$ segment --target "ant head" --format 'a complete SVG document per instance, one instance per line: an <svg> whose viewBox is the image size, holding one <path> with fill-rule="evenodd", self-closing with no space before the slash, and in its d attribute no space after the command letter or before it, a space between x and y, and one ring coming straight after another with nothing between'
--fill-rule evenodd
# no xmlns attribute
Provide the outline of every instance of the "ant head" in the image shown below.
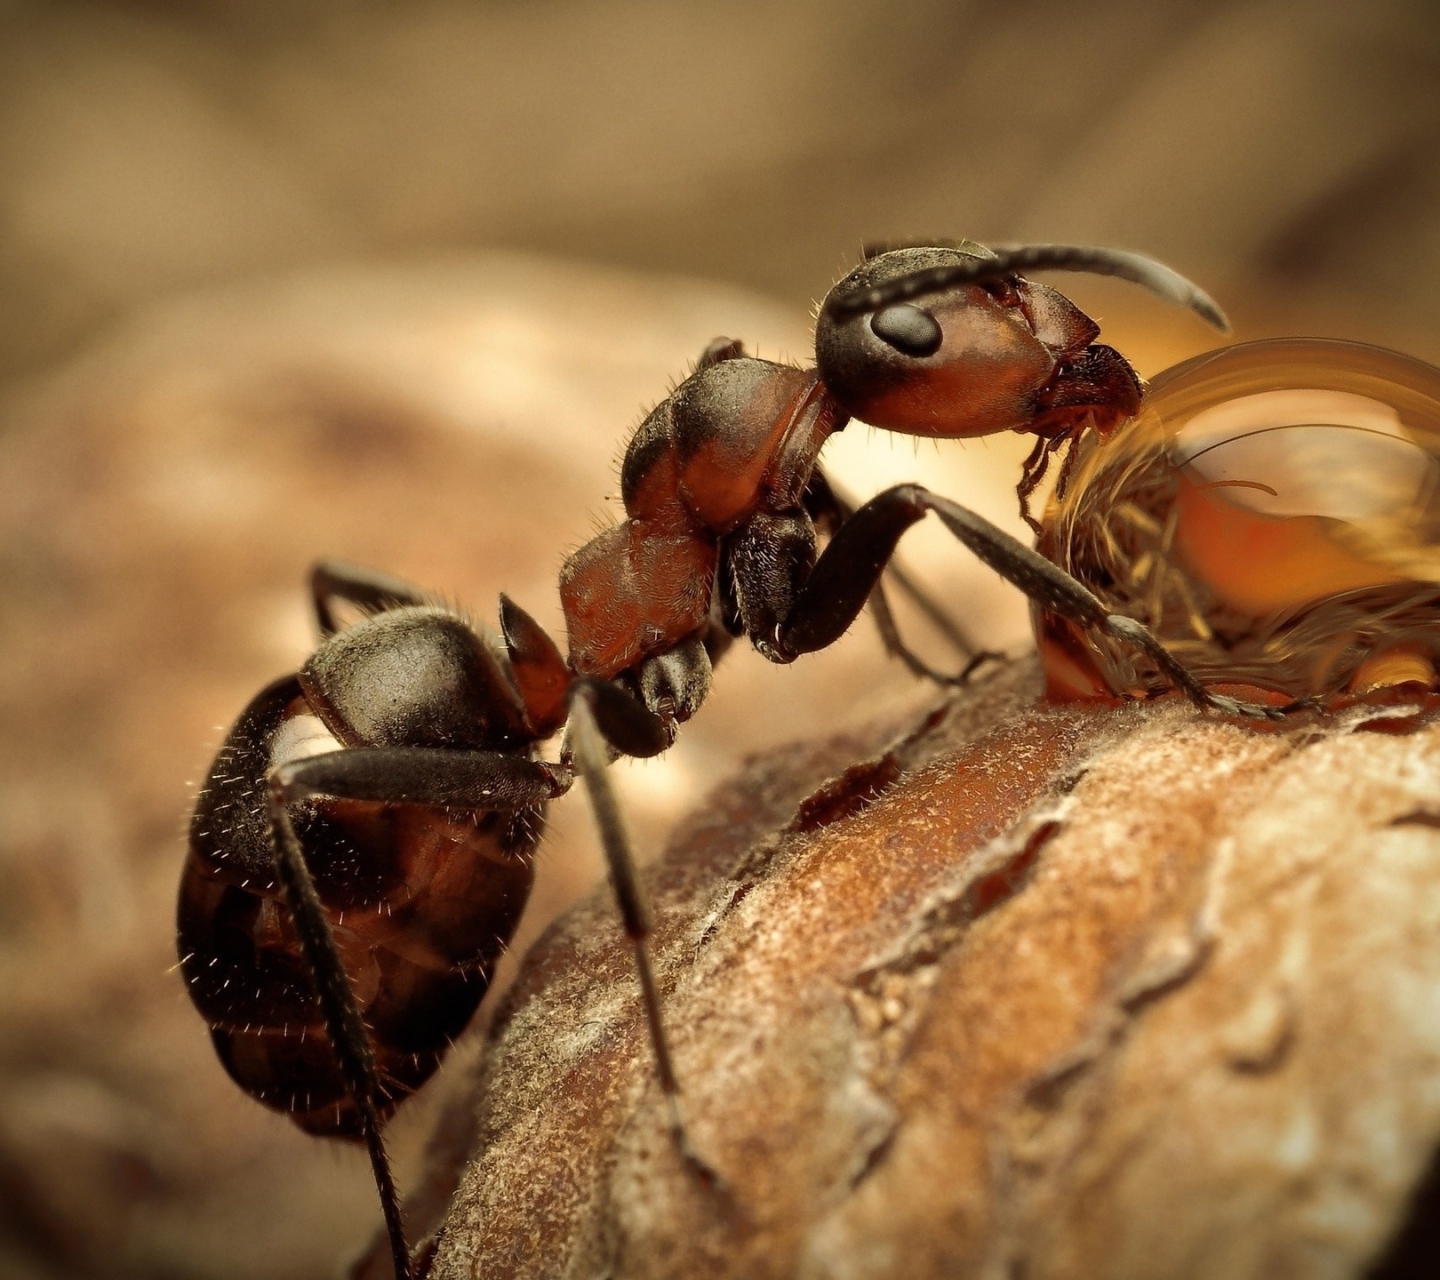
<svg viewBox="0 0 1440 1280"><path fill-rule="evenodd" d="M849 413L874 425L918 435L955 436L987 434L1017 426L1028 419L1029 398L1053 373L1054 359L1025 324L1013 275L959 282L908 297L894 286L938 271L988 263L994 256L977 244L950 247L915 247L882 251L861 264L831 291L817 321L816 356L821 379Z"/></svg>
<svg viewBox="0 0 1440 1280"><path fill-rule="evenodd" d="M965 240L955 245L880 249L832 289L821 309L816 330L816 359L822 381L847 412L873 425L917 435L966 437L1011 430L1052 431L1043 420L1050 406L1064 404L1067 424L1088 409L1071 370L1087 364L1099 327L1064 296L1019 274L1024 269L1063 269L1122 276L1188 306L1223 328L1224 317L1210 298L1176 273L1138 254L1079 246L1039 245L997 252ZM1110 404L1104 389L1094 401L1097 418L1113 417L1117 410L1134 411L1134 376L1124 382L1124 406Z"/></svg>

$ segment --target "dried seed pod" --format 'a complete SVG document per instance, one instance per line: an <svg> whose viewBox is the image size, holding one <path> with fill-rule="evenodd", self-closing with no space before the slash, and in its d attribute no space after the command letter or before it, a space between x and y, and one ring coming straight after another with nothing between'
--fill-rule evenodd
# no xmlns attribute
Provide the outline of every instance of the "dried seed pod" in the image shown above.
<svg viewBox="0 0 1440 1280"><path fill-rule="evenodd" d="M1433 698L1261 730L1200 715L1175 700L1120 708L1036 705L1036 666L1024 663L910 723L765 757L720 791L681 829L655 872L659 962L693 1145L724 1182L707 1186L674 1152L650 1069L638 997L609 901L601 894L557 925L528 959L468 1108L479 1137L439 1241L432 1276L964 1277L1022 1274L1033 1279L1358 1275L1393 1235L1440 1132L1440 838L1428 813L1440 795L1440 729L1428 726Z"/></svg>

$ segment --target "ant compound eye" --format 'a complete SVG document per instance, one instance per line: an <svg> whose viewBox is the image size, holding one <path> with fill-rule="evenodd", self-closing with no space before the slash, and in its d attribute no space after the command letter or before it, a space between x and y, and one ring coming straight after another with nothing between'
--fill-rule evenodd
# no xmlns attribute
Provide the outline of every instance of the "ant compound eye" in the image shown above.
<svg viewBox="0 0 1440 1280"><path fill-rule="evenodd" d="M1206 683L1241 683L1271 691L1281 699L1318 698L1334 703L1397 685L1440 688L1440 369L1379 348L1337 341L1290 339L1242 344L1185 363L1155 378L1140 414L1107 436L1091 431L1083 437L1063 496L1047 510L1040 550L1099 594L1110 609L1148 624L1177 659ZM1037 622L1051 693L1063 698L1158 692L1166 679L1133 652L1043 612Z"/></svg>
<svg viewBox="0 0 1440 1280"><path fill-rule="evenodd" d="M886 307L872 315L869 322L872 332L894 349L905 355L917 358L927 357L934 354L942 344L943 334L939 325L929 313L914 305L901 303Z"/></svg>

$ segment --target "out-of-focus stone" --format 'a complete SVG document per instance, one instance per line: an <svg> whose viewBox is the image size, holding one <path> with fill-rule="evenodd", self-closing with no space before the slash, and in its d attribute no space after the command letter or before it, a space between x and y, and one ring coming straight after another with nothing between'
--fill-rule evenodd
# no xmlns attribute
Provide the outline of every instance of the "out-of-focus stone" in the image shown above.
<svg viewBox="0 0 1440 1280"><path fill-rule="evenodd" d="M758 759L685 822L652 875L660 926L655 949L692 1144L724 1182L710 1188L675 1153L655 1084L633 975L603 894L561 920L530 955L501 1020L475 1099L479 1138L442 1234L432 1276L794 1277L1027 1277L1031 1280L1136 1280L1359 1276L1394 1232L1440 1136L1440 832L1440 729L1398 706L1260 729L1197 713L1176 701L1117 709L1038 707L1034 666L1025 663L932 712Z"/></svg>

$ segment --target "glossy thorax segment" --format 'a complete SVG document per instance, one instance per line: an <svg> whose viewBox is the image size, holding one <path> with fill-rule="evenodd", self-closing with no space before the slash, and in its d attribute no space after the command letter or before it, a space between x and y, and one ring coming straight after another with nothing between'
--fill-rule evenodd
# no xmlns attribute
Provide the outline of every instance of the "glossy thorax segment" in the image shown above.
<svg viewBox="0 0 1440 1280"><path fill-rule="evenodd" d="M1285 340L1235 346L1188 363L1157 377L1144 413L1101 447L1086 446L1067 495L1048 512L1042 549L1121 610L1149 624L1185 664L1208 682L1241 682L1288 696L1346 697L1405 682L1434 687L1440 658L1440 372L1411 359L1354 343ZM1145 693L1157 683L1130 655L1051 616L1037 620L1052 694L1063 698Z"/></svg>
<svg viewBox="0 0 1440 1280"><path fill-rule="evenodd" d="M589 542L567 561L561 576L561 593L569 628L571 661L578 673L610 677L700 631L709 619L719 540L756 513L797 510L821 445L844 421L814 373L744 356L717 363L692 375L642 423L627 451L622 470L622 494L628 519Z"/></svg>
<svg viewBox="0 0 1440 1280"><path fill-rule="evenodd" d="M963 284L883 311L839 318L822 309L816 332L817 368L811 371L742 356L703 366L646 418L630 442L621 473L626 520L586 544L568 560L560 576L572 667L581 674L612 678L712 627L715 582L727 538L742 541L748 528L778 518L805 523L803 501L822 445L853 416L882 428L923 436L970 437L1014 429L1052 438L1089 424L1103 431L1137 411L1140 381L1120 355L1094 342L1099 328L1060 293L1017 277L1005 277L991 285ZM871 287L932 266L989 256L975 247L900 250L873 257L835 288Z"/></svg>

